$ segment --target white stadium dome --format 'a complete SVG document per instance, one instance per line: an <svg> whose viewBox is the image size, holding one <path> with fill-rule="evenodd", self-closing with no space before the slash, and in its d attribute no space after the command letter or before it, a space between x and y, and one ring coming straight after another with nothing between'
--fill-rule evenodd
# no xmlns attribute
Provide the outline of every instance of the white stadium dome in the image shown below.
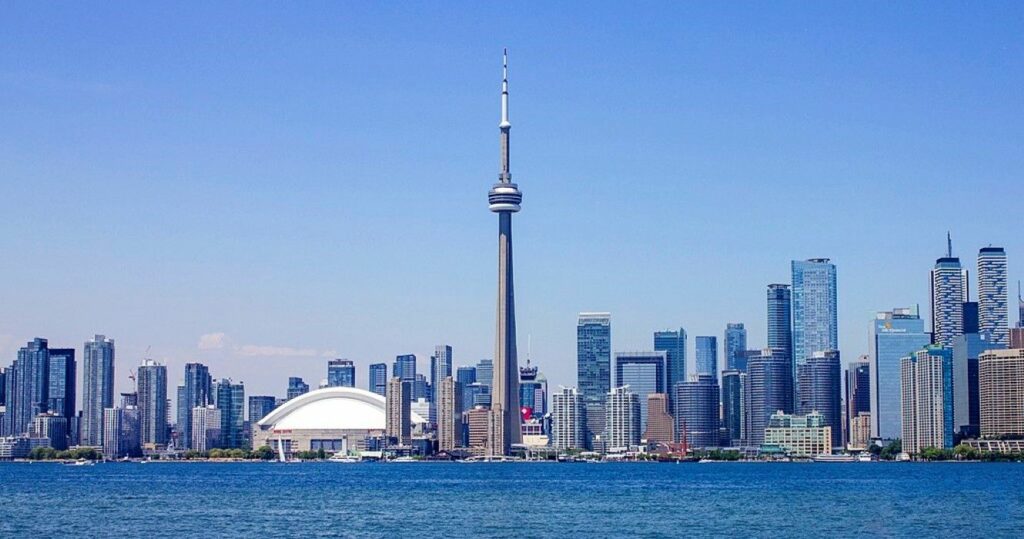
<svg viewBox="0 0 1024 539"><path fill-rule="evenodd" d="M261 429L284 430L379 430L385 428L386 399L381 395L361 389L349 387L329 387L305 393L286 402L261 419L257 424ZM411 416L411 424L419 424L427 422L420 415L413 412Z"/></svg>

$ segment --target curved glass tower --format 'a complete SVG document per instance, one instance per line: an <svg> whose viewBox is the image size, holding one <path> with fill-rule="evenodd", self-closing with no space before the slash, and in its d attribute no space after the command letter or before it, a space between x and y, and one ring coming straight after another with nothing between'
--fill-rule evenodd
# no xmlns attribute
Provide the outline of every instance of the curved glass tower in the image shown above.
<svg viewBox="0 0 1024 539"><path fill-rule="evenodd" d="M488 453L508 455L512 444L521 442L518 377L513 277L512 234L512 214L519 211L522 195L516 184L512 183L509 164L509 146L510 130L507 67L507 49L503 56L503 75L501 99L500 143L501 149L499 179L489 192L489 209L499 215L498 248L498 276L496 338L492 393L491 420Z"/></svg>

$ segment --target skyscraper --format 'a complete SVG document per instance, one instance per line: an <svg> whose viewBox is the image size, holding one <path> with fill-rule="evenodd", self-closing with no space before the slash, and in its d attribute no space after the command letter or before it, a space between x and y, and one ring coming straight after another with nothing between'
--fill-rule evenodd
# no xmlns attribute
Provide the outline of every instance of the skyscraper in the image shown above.
<svg viewBox="0 0 1024 539"><path fill-rule="evenodd" d="M798 415L806 415L816 411L822 415L826 425L831 428L832 447L842 447L842 424L841 364L839 352L834 350L816 351L799 368L798 379L800 400Z"/></svg>
<svg viewBox="0 0 1024 539"><path fill-rule="evenodd" d="M346 359L333 359L328 361L328 387L355 387L356 381L356 375L354 363Z"/></svg>
<svg viewBox="0 0 1024 539"><path fill-rule="evenodd" d="M222 440L221 447L230 448L241 448L244 444L243 430L244 424L245 399L243 382L235 383L230 379L222 379L216 385L216 407L220 411L221 425L220 429Z"/></svg>
<svg viewBox="0 0 1024 539"><path fill-rule="evenodd" d="M194 407L191 411L191 417L190 421L192 437L189 441L189 447L194 450L204 452L219 446L223 438L222 427L224 423L221 415L223 411L212 404Z"/></svg>
<svg viewBox="0 0 1024 539"><path fill-rule="evenodd" d="M213 403L212 380L208 367L200 363L186 363L184 371L184 381L180 388L177 405L177 421L178 443L181 448L196 449L191 445L194 440L191 427L192 426L193 410L198 407L205 407Z"/></svg>
<svg viewBox="0 0 1024 539"><path fill-rule="evenodd" d="M414 385L417 373L416 368L417 357L414 354L397 355L392 367L393 377L397 377Z"/></svg>
<svg viewBox="0 0 1024 539"><path fill-rule="evenodd" d="M747 358L746 354L747 338L747 333L743 323L728 323L726 328L724 337L725 369L745 371Z"/></svg>
<svg viewBox="0 0 1024 539"><path fill-rule="evenodd" d="M654 332L654 351L662 351L666 353L666 391L670 404L675 385L687 380L686 349L687 333L682 327L677 330L667 330Z"/></svg>
<svg viewBox="0 0 1024 539"><path fill-rule="evenodd" d="M25 434L30 429L34 417L48 410L49 369L49 351L47 339L36 338L18 351L17 358L8 371L9 379L7 406L4 416L4 433L13 436Z"/></svg>
<svg viewBox="0 0 1024 539"><path fill-rule="evenodd" d="M589 448L594 449L595 443L603 433L605 425L605 399L611 388L611 334L609 313L585 313L579 313L577 329L577 374L580 397L584 404L586 419L585 425L587 430L585 437Z"/></svg>
<svg viewBox="0 0 1024 539"><path fill-rule="evenodd" d="M929 345L923 349L908 355L901 360L902 450L914 456L926 447L951 448L953 444L953 403L952 354L950 349L934 345Z"/></svg>
<svg viewBox="0 0 1024 539"><path fill-rule="evenodd" d="M745 396L748 403L746 421L749 426L747 430L746 443L750 446L760 446L764 440L764 431L772 414L778 412L793 413L793 387L792 368L788 357L776 349L769 348L762 351L760 355L749 358L747 375L748 389Z"/></svg>
<svg viewBox="0 0 1024 539"><path fill-rule="evenodd" d="M585 432L586 413L583 401L578 391L574 388L560 387L558 392L552 394L552 445L556 450L582 449L586 447Z"/></svg>
<svg viewBox="0 0 1024 539"><path fill-rule="evenodd" d="M640 412L639 432L646 431L648 417L647 398L650 394L665 393L665 368L666 352L618 352L615 356L615 387L629 386L629 391L636 394Z"/></svg>
<svg viewBox="0 0 1024 539"><path fill-rule="evenodd" d="M390 440L406 446L411 440L411 394L412 390L411 383L396 376L389 379L386 400L386 435Z"/></svg>
<svg viewBox="0 0 1024 539"><path fill-rule="evenodd" d="M611 448L627 450L631 447L639 444L642 430L640 424L640 406L638 395L626 387L614 387L607 397L606 414L606 421L608 436L608 447Z"/></svg>
<svg viewBox="0 0 1024 539"><path fill-rule="evenodd" d="M452 347L448 345L436 345L434 354L430 358L431 379L430 379L432 403L436 404L440 383L446 378L452 376Z"/></svg>
<svg viewBox="0 0 1024 539"><path fill-rule="evenodd" d="M149 359L145 359L138 369L137 376L138 404L140 421L141 441L143 445L149 444L163 446L167 445L167 424L168 416L167 383L167 367Z"/></svg>
<svg viewBox="0 0 1024 539"><path fill-rule="evenodd" d="M853 438L854 426L855 419L863 415L868 416L869 426L872 398L870 389L871 381L869 356L861 356L858 361L849 363L846 373L845 391L846 407L846 443L850 444ZM870 438L870 425L866 436Z"/></svg>
<svg viewBox="0 0 1024 539"><path fill-rule="evenodd" d="M517 406L518 398L518 379L519 373L517 357L513 270L512 231L512 214L519 211L522 197L517 185L513 183L510 171L510 139L509 102L506 52L504 59L501 105L502 113L499 125L501 146L500 171L498 181L489 192L489 210L499 214L498 255L498 283L496 329L495 365L491 409L496 421L500 421L501 444L491 439L492 446L501 446L506 455L511 445L521 441L520 413Z"/></svg>
<svg viewBox="0 0 1024 539"><path fill-rule="evenodd" d="M460 366L456 372L456 380L462 393L462 408L459 412L465 412L473 408L474 404L474 388L470 385L476 383L476 368L472 366Z"/></svg>
<svg viewBox="0 0 1024 539"><path fill-rule="evenodd" d="M720 443L719 420L720 392L718 384L713 376L706 374L700 374L693 379L676 386L675 411L674 415L676 423L675 427L677 439L685 440L689 448L703 448L718 447Z"/></svg>
<svg viewBox="0 0 1024 539"><path fill-rule="evenodd" d="M494 369L493 360L489 359L480 359L476 366L476 382L486 385L490 390L493 385L494 377Z"/></svg>
<svg viewBox="0 0 1024 539"><path fill-rule="evenodd" d="M368 387L369 391L376 393L382 396L386 395L387 386L388 380L386 363L377 363L369 365Z"/></svg>
<svg viewBox="0 0 1024 539"><path fill-rule="evenodd" d="M300 377L289 377L288 382L288 386L286 392L286 399L289 400L309 392L309 385Z"/></svg>
<svg viewBox="0 0 1024 539"><path fill-rule="evenodd" d="M723 426L726 430L731 445L739 445L745 436L744 422L744 400L743 391L747 376L745 372L737 369L729 369L722 372L722 386L721 390Z"/></svg>
<svg viewBox="0 0 1024 539"><path fill-rule="evenodd" d="M1024 349L989 350L981 355L979 361L980 399L980 425L981 435L985 437L1011 436L1018 437L1024 432Z"/></svg>
<svg viewBox="0 0 1024 539"><path fill-rule="evenodd" d="M977 263L979 326L978 334L989 335L988 340L997 345L1006 346L1009 325L1008 314L1007 265L1006 253L1002 247L990 247L980 248Z"/></svg>
<svg viewBox="0 0 1024 539"><path fill-rule="evenodd" d="M114 406L114 371L115 351L114 340L101 335L96 335L93 340L84 343L83 412L81 423L81 444L96 447L104 446L104 410Z"/></svg>
<svg viewBox="0 0 1024 539"><path fill-rule="evenodd" d="M76 366L74 349L58 349L50 348L49 352L48 408L50 412L65 418L70 423L76 415Z"/></svg>
<svg viewBox="0 0 1024 539"><path fill-rule="evenodd" d="M774 350L774 358L783 357L792 364L793 358L792 329L791 291L789 285L783 284L769 284L767 291L767 348ZM754 356L748 353L748 360ZM766 425L769 417L765 417Z"/></svg>
<svg viewBox="0 0 1024 539"><path fill-rule="evenodd" d="M793 360L797 368L817 351L838 350L837 295L836 268L827 258L817 258L804 261L792 261L792 274Z"/></svg>
<svg viewBox="0 0 1024 539"><path fill-rule="evenodd" d="M952 256L951 241L947 235L947 252L945 257L937 259L934 267L931 271L931 307L933 342L947 347L951 347L955 338L963 333L963 324L964 318L963 305L969 298L967 272L961 266L959 258Z"/></svg>
<svg viewBox="0 0 1024 539"><path fill-rule="evenodd" d="M273 396L250 396L248 399L248 419L251 424L255 424L268 414L273 411L276 406L276 398Z"/></svg>
<svg viewBox="0 0 1024 539"><path fill-rule="evenodd" d="M878 312L871 325L871 342L869 348L869 363L872 436L888 440L900 437L902 432L901 421L900 387L901 358L931 343L931 336L924 331L924 322L913 308L895 308L891 311Z"/></svg>
<svg viewBox="0 0 1024 539"><path fill-rule="evenodd" d="M697 336L695 339L695 349L696 369L695 374L699 375L704 374L710 375L717 380L718 376L717 371L717 355L718 351L717 344L717 338L713 336Z"/></svg>
<svg viewBox="0 0 1024 539"><path fill-rule="evenodd" d="M438 382L435 390L437 398L437 414L438 448L442 451L450 451L456 447L459 439L462 410L461 395L461 389L453 377L448 376Z"/></svg>

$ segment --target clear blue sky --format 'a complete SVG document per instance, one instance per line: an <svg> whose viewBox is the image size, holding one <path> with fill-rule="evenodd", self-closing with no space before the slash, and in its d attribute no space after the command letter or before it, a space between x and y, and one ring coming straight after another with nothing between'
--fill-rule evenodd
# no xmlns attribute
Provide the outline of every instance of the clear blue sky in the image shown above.
<svg viewBox="0 0 1024 539"><path fill-rule="evenodd" d="M578 5L308 3L301 6L221 2L165 5L5 3L0 18L0 357L6 366L24 341L43 335L55 346L76 346L97 332L117 339L120 390L146 350L169 365L171 384L179 382L185 361L206 361L216 376L245 380L248 394L284 394L287 376L298 374L314 385L325 376L326 355L354 359L363 386L368 364L412 352L425 363L435 343L451 343L458 365L493 355L497 222L486 206L486 191L497 177L500 53L511 49L512 171L526 198L515 222L517 307L522 361L531 335L534 360L555 384L575 384L575 316L582 309L613 312L613 350L649 349L652 330L683 326L692 335L720 335L730 320L748 324L751 347L764 346L765 284L789 281L789 260L828 256L838 265L840 342L845 361L867 352L869 322L874 311L919 303L927 317L928 271L952 230L955 250L972 269L978 248L991 243L1008 248L1011 281L1022 277L1024 181L1024 10L1019 3L802 3L715 5L640 4Z"/></svg>

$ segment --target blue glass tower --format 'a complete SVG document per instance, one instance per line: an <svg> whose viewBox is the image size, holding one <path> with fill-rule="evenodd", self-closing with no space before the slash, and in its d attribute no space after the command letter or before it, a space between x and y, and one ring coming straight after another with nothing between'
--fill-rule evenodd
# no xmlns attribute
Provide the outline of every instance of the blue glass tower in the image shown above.
<svg viewBox="0 0 1024 539"><path fill-rule="evenodd" d="M368 390L382 396L386 396L387 382L388 378L387 373L387 367L385 363L378 363L369 365Z"/></svg>
<svg viewBox="0 0 1024 539"><path fill-rule="evenodd" d="M792 261L792 305L793 327L793 350L795 363L799 365L812 356L815 351L838 350L838 340L836 268L826 257L804 261Z"/></svg>
<svg viewBox="0 0 1024 539"><path fill-rule="evenodd" d="M871 331L872 340L869 351L870 370L869 368L870 385L872 436L887 439L899 438L902 432L901 407L901 359L931 342L931 336L924 331L924 322L913 308L898 308L888 312L879 312L872 322Z"/></svg>
<svg viewBox="0 0 1024 539"><path fill-rule="evenodd" d="M580 313L578 318L577 333L577 375L580 397L584 405L587 431L585 436L589 448L593 449L595 440L604 433L606 420L605 407L606 395L611 391L611 333L609 313Z"/></svg>
<svg viewBox="0 0 1024 539"><path fill-rule="evenodd" d="M344 359L333 359L328 362L328 387L355 387L356 379L355 367L352 361Z"/></svg>
<svg viewBox="0 0 1024 539"><path fill-rule="evenodd" d="M76 366L74 349L49 349L49 364L48 407L49 411L65 418L70 422L76 415Z"/></svg>
<svg viewBox="0 0 1024 539"><path fill-rule="evenodd" d="M212 379L207 366L199 363L186 363L185 368L185 377L183 385L179 387L179 391L177 407L177 415L178 419L177 428L179 437L178 448L192 448L192 412L194 408L206 406L213 403L212 384Z"/></svg>
<svg viewBox="0 0 1024 539"><path fill-rule="evenodd" d="M696 352L696 375L709 375L717 380L717 354L718 350L717 345L717 338L714 336L698 336L695 338Z"/></svg>
<svg viewBox="0 0 1024 539"><path fill-rule="evenodd" d="M393 377L399 378L404 382L415 383L416 375L416 356L412 354L398 355L393 365Z"/></svg>
<svg viewBox="0 0 1024 539"><path fill-rule="evenodd" d="M687 333L682 327L676 330L655 331L653 338L654 351L666 352L666 390L669 395L670 403L674 392L674 387L679 383L686 381L687 368L686 351Z"/></svg>
<svg viewBox="0 0 1024 539"><path fill-rule="evenodd" d="M698 375L695 379L679 384L675 389L676 394L674 412L676 434L679 441L685 440L689 448L710 448L720 446L719 418L720 390L715 378L709 375Z"/></svg>
<svg viewBox="0 0 1024 539"><path fill-rule="evenodd" d="M248 419L251 424L255 424L268 414L273 411L276 406L276 398L273 396L250 396L248 399Z"/></svg>
<svg viewBox="0 0 1024 539"><path fill-rule="evenodd" d="M84 346L83 401L83 413L81 423L81 444L96 447L104 446L104 426L103 415L105 409L113 407L114 401L114 366L115 352L114 341L102 335L96 335L93 340L86 342Z"/></svg>
<svg viewBox="0 0 1024 539"><path fill-rule="evenodd" d="M477 372L475 367L471 366L460 366L456 372L456 380L458 387L462 393L462 397L461 401L463 407L462 412L472 409L474 405L474 399L475 389L471 385L477 383Z"/></svg>
<svg viewBox="0 0 1024 539"><path fill-rule="evenodd" d="M747 333L743 323L728 323L725 331L724 340L726 369L744 371L746 370L747 357L746 353L747 349Z"/></svg>
<svg viewBox="0 0 1024 539"><path fill-rule="evenodd" d="M789 285L783 284L769 284L767 291L767 347L775 351L776 356L782 355L792 361L793 356L792 341L791 291Z"/></svg>
<svg viewBox="0 0 1024 539"><path fill-rule="evenodd" d="M637 395L640 407L640 431L644 432L647 428L648 408L648 396L653 393L665 393L665 368L666 352L620 352L615 355L615 387L629 386L629 391Z"/></svg>

